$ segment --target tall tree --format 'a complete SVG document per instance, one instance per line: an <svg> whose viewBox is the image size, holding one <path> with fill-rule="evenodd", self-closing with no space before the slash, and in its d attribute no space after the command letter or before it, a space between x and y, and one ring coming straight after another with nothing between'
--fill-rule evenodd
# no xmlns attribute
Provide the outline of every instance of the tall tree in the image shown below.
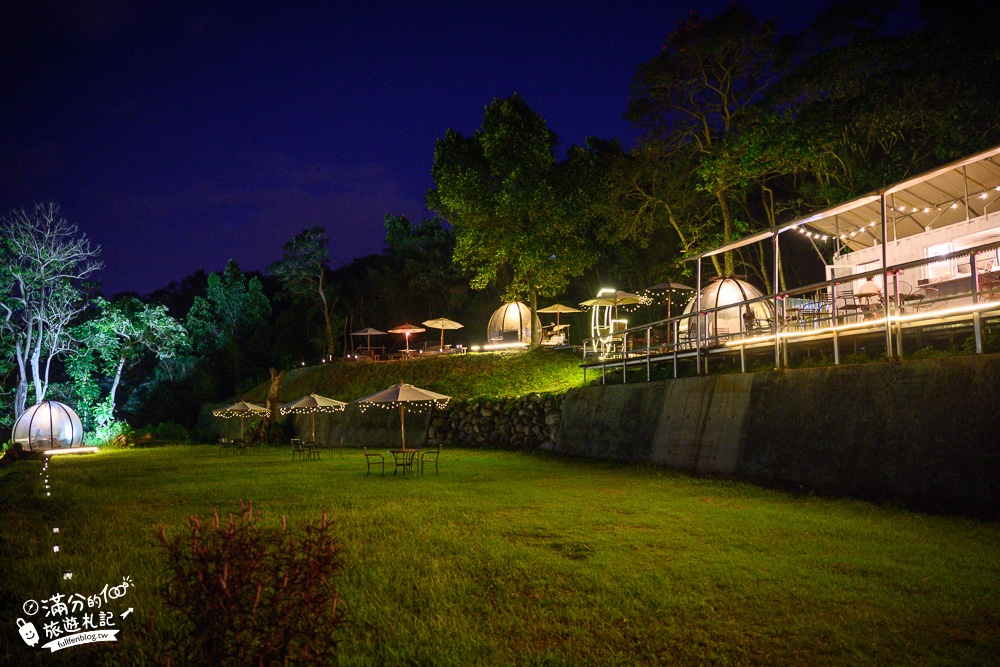
<svg viewBox="0 0 1000 667"><path fill-rule="evenodd" d="M183 324L190 334L192 351L203 358L225 351L232 363L231 372L234 380L242 377L241 344L261 323L270 312L270 302L264 293L260 280L255 277L247 277L239 268L235 261L230 260L222 273L209 274L205 297L196 296Z"/></svg>
<svg viewBox="0 0 1000 667"><path fill-rule="evenodd" d="M89 379L91 371L99 371L110 383L108 395L98 413L99 426L105 426L114 419L117 392L125 369L137 363L146 351L152 352L160 361L171 359L187 344L187 334L182 325L169 315L164 306L146 304L133 297L127 297L111 303L99 297L94 304L100 311L98 316L83 323L73 330L73 336L80 342L80 347L69 364L71 373L84 388L92 385Z"/></svg>
<svg viewBox="0 0 1000 667"><path fill-rule="evenodd" d="M325 283L329 257L329 239L322 227L315 227L304 230L283 246L284 255L282 261L272 264L268 270L270 274L278 278L289 292L296 296L318 300L324 318L326 347L324 356L328 359L332 359L334 355L334 340L331 319L331 308L336 302L336 297L331 304L327 287Z"/></svg>
<svg viewBox="0 0 1000 667"><path fill-rule="evenodd" d="M485 110L482 127L468 138L451 129L436 144L432 174L436 187L428 193L427 204L452 225L456 236L454 262L472 273L471 285L478 290L497 283L505 289L505 298L528 298L531 313L533 346L538 344L541 335L534 326L538 295L557 295L573 276L580 275L595 259L584 228L589 220L589 212L580 209L586 198L577 197L571 179L562 179L554 151L558 138L518 94L493 101Z"/></svg>
<svg viewBox="0 0 1000 667"><path fill-rule="evenodd" d="M0 222L0 312L3 316L2 324L12 341L19 372L14 405L15 418L25 410L29 383L34 385L36 403L43 401L48 388L52 361L60 354L69 350L71 342L67 330L73 319L86 308L84 280L103 266L95 259L100 252L100 246L93 246L84 234L62 217L57 203L36 204L32 211L14 210Z"/></svg>
<svg viewBox="0 0 1000 667"><path fill-rule="evenodd" d="M696 13L681 22L668 39L660 55L638 67L628 108L628 118L645 132L646 150L656 147L667 164L681 157L683 163L718 156L724 149L726 136L737 130L741 112L756 101L778 80L783 69L786 51L779 42L773 25L759 20L741 4L733 3L717 17L707 21ZM698 186L711 196L714 212L711 216L718 221L722 244L735 240L740 230L731 184L724 180L700 180ZM735 272L733 254L725 253L722 264L715 265L719 273L730 275ZM686 179L691 171L682 169L680 179ZM693 217L697 220L706 217L703 213Z"/></svg>

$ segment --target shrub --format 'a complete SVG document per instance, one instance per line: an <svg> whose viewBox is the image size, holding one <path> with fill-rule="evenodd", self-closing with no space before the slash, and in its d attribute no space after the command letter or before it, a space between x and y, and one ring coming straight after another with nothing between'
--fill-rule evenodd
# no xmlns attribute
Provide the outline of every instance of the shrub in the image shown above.
<svg viewBox="0 0 1000 667"><path fill-rule="evenodd" d="M108 446L122 448L129 448L135 446L135 435L131 428L126 422L118 421L112 421L106 425L97 427L94 431L85 433L84 437L84 441L89 444L100 446Z"/></svg>
<svg viewBox="0 0 1000 667"><path fill-rule="evenodd" d="M188 650L211 665L302 664L327 664L336 663L338 638L345 611L332 580L340 572L339 547L330 534L325 510L317 525L306 524L301 535L287 531L283 515L280 529L262 529L251 505L245 507L241 499L239 513L223 524L215 509L212 520L205 526L197 516L189 517L190 538L168 540L161 524L157 538L167 551L169 574L163 597L167 605L180 613Z"/></svg>
<svg viewBox="0 0 1000 667"><path fill-rule="evenodd" d="M163 422L156 426L154 430L155 437L160 440L179 441L187 441L189 438L189 433L185 427L175 422Z"/></svg>

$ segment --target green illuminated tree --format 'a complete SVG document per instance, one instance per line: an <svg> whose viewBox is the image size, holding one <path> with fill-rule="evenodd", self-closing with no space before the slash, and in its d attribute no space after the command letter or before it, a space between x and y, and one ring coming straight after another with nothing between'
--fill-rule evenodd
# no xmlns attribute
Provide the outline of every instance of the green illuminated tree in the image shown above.
<svg viewBox="0 0 1000 667"><path fill-rule="evenodd" d="M592 264L596 256L588 239L588 226L591 221L591 195L578 179L580 171L569 168L573 157L558 165L554 152L558 138L518 94L495 100L486 108L481 128L468 138L451 129L436 144L432 173L436 187L428 193L427 204L454 227L456 238L454 262L472 274L471 286L480 290L494 283L504 288L506 299L527 297L532 315L532 342L537 345L541 332L533 330L538 296L559 294L573 277L580 275Z"/></svg>
<svg viewBox="0 0 1000 667"><path fill-rule="evenodd" d="M81 399L84 403L97 403L97 396L93 393L96 386L91 373L100 373L110 384L107 397L97 412L98 426L105 426L114 419L117 392L125 369L137 363L146 352L152 352L160 361L171 359L187 345L187 334L183 326L168 314L166 307L145 304L133 297L127 297L111 303L99 297L94 304L99 310L99 315L75 328L72 335L81 345L66 365L80 389Z"/></svg>
<svg viewBox="0 0 1000 667"><path fill-rule="evenodd" d="M57 203L37 204L32 211L14 210L0 222L0 325L13 345L13 355L17 360L18 376L14 407L15 418L25 410L29 384L33 384L36 404L45 399L53 360L70 349L71 345L68 329L73 321L86 307L84 281L102 266L95 258L101 250L61 216Z"/></svg>

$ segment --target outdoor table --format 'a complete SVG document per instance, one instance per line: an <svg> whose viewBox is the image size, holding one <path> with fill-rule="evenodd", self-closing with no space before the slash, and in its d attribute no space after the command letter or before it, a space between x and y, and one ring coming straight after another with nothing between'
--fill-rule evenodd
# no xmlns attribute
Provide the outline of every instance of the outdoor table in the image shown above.
<svg viewBox="0 0 1000 667"><path fill-rule="evenodd" d="M394 476L398 470L402 469L402 473L404 477L408 469L411 475L415 475L413 466L415 457L419 452L419 448L409 448L405 449L393 449L388 451L393 455L395 467L393 474Z"/></svg>
<svg viewBox="0 0 1000 667"><path fill-rule="evenodd" d="M307 441L303 443L306 450L307 457L319 459L320 457L320 450L317 442L311 441Z"/></svg>

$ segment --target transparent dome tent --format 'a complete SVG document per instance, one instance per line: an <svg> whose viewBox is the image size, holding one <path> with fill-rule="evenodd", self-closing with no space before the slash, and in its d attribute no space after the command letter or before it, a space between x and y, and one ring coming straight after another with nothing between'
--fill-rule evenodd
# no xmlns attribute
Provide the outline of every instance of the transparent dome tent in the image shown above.
<svg viewBox="0 0 1000 667"><path fill-rule="evenodd" d="M495 311L488 324L488 337L491 343L531 343L531 318L529 306L521 302L512 302L505 304ZM541 323L537 315L535 319L537 331L541 331Z"/></svg>
<svg viewBox="0 0 1000 667"><path fill-rule="evenodd" d="M705 339L717 338L720 336L737 335L746 330L748 324L759 326L772 319L773 306L768 300L756 301L752 304L734 305L749 300L765 296L759 289L747 282L733 277L713 278L701 291L701 305L702 311L734 304L732 308L726 308L707 314L701 321L700 338ZM693 325L694 317L680 320L678 327L682 338L687 335L689 327ZM693 313L698 301L693 297L684 310L685 316ZM752 317L748 316L747 309L752 313Z"/></svg>
<svg viewBox="0 0 1000 667"><path fill-rule="evenodd" d="M14 445L20 444L23 451L44 451L58 449L80 448L82 444L83 428L78 415L70 408L64 404L56 401L44 401L26 409L14 424L12 436Z"/></svg>

